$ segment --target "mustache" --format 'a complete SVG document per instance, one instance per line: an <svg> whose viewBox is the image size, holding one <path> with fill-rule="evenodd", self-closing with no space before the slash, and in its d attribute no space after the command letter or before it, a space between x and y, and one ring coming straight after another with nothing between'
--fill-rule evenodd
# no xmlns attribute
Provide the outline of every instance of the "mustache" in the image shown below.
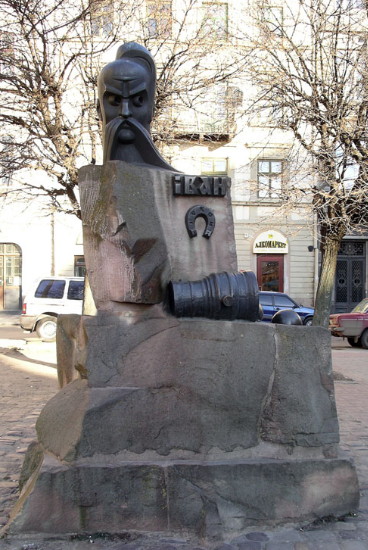
<svg viewBox="0 0 368 550"><path fill-rule="evenodd" d="M142 124L134 118L124 119L120 117L116 117L105 126L104 139L104 150L103 161L104 165L108 160L126 160L124 157L124 150L135 149L138 155L129 155L130 159L135 157L137 161L127 160L129 162L139 164L145 164L172 171L178 172L165 161L155 146L153 142L150 134ZM130 129L134 135L134 139L132 143L128 144L120 143L118 139L119 133L123 129Z"/></svg>
<svg viewBox="0 0 368 550"><path fill-rule="evenodd" d="M104 137L104 156L103 160L104 164L107 160L112 160L114 146L118 138L119 132L123 129L129 129L133 132L135 139L139 138L144 141L148 140L151 141L150 135L144 127L136 119L124 119L120 117L116 117L105 126Z"/></svg>

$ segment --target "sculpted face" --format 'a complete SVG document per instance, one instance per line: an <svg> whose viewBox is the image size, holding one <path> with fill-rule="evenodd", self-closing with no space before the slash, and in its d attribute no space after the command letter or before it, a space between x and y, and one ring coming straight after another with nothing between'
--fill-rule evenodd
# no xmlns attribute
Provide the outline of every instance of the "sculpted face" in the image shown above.
<svg viewBox="0 0 368 550"><path fill-rule="evenodd" d="M135 42L129 42L119 46L115 60L104 67L100 73L98 80L98 108L103 127L103 136L104 162L119 160L134 164L155 166L167 170L174 170L162 157L154 145L150 133L150 125L153 115L156 80L156 73L154 61L148 50Z"/></svg>
<svg viewBox="0 0 368 550"><path fill-rule="evenodd" d="M153 102L153 94L151 76L144 65L132 59L119 59L108 65L104 68L100 75L99 82L99 97L101 114L104 127L115 118L119 118L123 120L136 119L149 133L152 118ZM134 134L127 124L127 129L121 129L119 133L119 141L128 143L134 139Z"/></svg>

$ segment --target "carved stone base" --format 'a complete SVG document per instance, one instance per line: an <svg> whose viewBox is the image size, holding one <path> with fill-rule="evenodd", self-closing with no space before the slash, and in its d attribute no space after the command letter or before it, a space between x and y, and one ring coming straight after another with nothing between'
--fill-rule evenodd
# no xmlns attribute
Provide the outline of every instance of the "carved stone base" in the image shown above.
<svg viewBox="0 0 368 550"><path fill-rule="evenodd" d="M309 520L328 515L338 516L357 510L359 498L358 480L350 462L338 458L338 426L333 387L329 331L317 327L289 326L238 321L180 320L166 316L150 318L156 311L147 309L147 317L106 314L81 320L76 362L86 378L66 385L46 405L37 421L38 453L44 460L29 477L10 528L14 532L82 532L140 530L163 531L187 531L199 536L220 538L254 524Z"/></svg>
<svg viewBox="0 0 368 550"><path fill-rule="evenodd" d="M119 462L113 455L102 460L82 461L67 467L51 457L45 457L33 490L31 479L23 497L25 507L12 524L10 531L51 533L90 532L102 531L114 533L128 531L189 532L199 537L224 539L228 533L234 535L250 525L278 523L288 521L312 520L333 514L340 516L358 507L358 485L354 469L349 461L336 459L288 460L230 460L202 462L191 461L143 462Z"/></svg>

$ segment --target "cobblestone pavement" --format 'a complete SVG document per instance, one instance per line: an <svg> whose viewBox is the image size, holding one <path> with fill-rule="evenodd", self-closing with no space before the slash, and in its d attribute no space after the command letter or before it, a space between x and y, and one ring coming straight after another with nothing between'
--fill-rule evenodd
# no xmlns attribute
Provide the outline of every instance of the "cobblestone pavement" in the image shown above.
<svg viewBox="0 0 368 550"><path fill-rule="evenodd" d="M83 550L93 548L97 550L219 550L368 550L368 410L367 406L368 384L368 350L353 349L339 339L333 339L333 363L336 376L335 390L340 422L341 442L342 453L354 458L356 464L361 487L361 501L359 513L342 521L332 520L310 525L289 525L277 528L250 529L240 537L230 537L227 542L213 544L162 535L128 533L116 535L71 536L57 537L35 535L11 536L0 540L0 550ZM35 436L34 423L44 404L57 390L54 344L48 344L35 341L21 341L14 343L19 350L10 349L12 343L0 341L0 526L6 522L10 509L17 497L17 482L25 450Z"/></svg>

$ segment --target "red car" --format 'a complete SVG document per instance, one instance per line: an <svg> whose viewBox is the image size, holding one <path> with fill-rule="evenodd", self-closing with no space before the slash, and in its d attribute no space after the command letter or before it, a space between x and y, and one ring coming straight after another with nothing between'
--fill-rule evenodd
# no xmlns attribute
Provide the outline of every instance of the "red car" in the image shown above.
<svg viewBox="0 0 368 550"><path fill-rule="evenodd" d="M346 337L350 345L354 347L363 347L364 349L368 349L368 298L365 298L349 313L334 314L330 315L329 327L332 335L340 337Z"/></svg>

